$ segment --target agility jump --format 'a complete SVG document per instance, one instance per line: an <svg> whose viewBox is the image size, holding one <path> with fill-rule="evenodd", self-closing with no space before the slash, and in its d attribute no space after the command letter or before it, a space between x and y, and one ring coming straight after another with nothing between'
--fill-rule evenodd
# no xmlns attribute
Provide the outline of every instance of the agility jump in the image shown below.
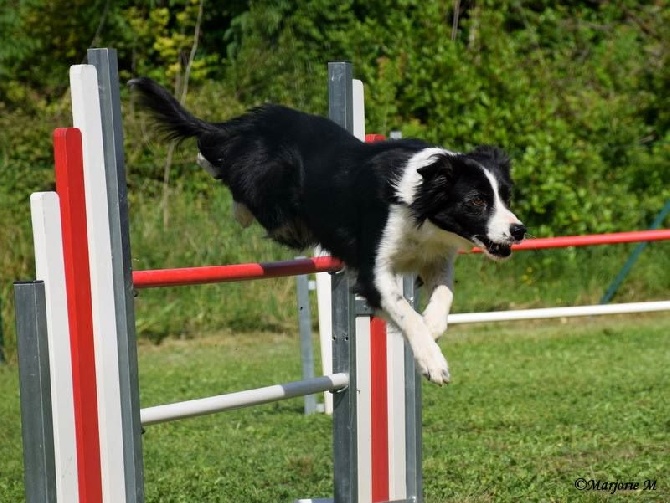
<svg viewBox="0 0 670 503"><path fill-rule="evenodd" d="M55 130L54 139L58 193L37 193L31 197L38 281L16 285L17 309L22 375L22 398L28 410L41 410L37 423L23 422L26 445L38 446L30 437L37 430L44 432L42 445L53 445L53 449L26 449L27 501L90 502L144 502L141 432L144 425L324 391L334 391L334 502L420 501L421 497L420 380L400 333L388 330L352 292L351 280L337 260L327 257L276 263L187 268L176 271L131 271L127 204L116 58L114 50L96 49L88 52L89 65L71 67L74 128ZM333 373L314 379L140 410L133 300L135 289L171 285L257 279L319 272L332 273ZM352 130L354 113L352 69L349 63L329 64L331 115L333 120ZM51 381L30 379L31 348L43 352L48 351L39 375L48 375ZM407 281L407 295L412 295L413 282Z"/></svg>
<svg viewBox="0 0 670 503"><path fill-rule="evenodd" d="M140 502L144 501L141 425L260 402L269 398L326 390L335 391L334 448L335 502L421 501L420 382L399 333L385 332L382 322L372 317L370 309L351 295L349 280L338 262L324 257L294 262L132 272L116 58L113 49L89 50L89 64L72 68L71 75L75 129L58 130L55 135L58 193L39 193L31 197L38 281L16 285L21 391L28 501ZM291 275L316 272L333 273L333 372L304 383L291 383L199 402L139 409L133 297L136 288ZM350 65L335 62L329 69L331 119L351 130L354 126L354 96ZM670 230L598 237L535 239L516 247L526 249L668 239ZM602 306L608 312L639 312L644 306ZM480 315L451 315L450 323L484 320ZM669 309L670 302L645 303L645 310ZM526 318L550 316L529 309ZM406 294L412 296L411 279L406 282ZM490 313L514 320L512 313ZM590 309L573 315L595 314ZM383 419L371 424L370 415Z"/></svg>

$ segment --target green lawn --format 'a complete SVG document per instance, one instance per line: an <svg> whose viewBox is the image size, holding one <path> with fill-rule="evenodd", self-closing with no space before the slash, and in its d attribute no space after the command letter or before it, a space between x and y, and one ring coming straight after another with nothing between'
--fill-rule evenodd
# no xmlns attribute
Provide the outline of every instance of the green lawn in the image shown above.
<svg viewBox="0 0 670 503"><path fill-rule="evenodd" d="M670 371L670 316L654 315L476 326L454 326L442 345L450 360L454 384L443 388L424 384L424 490L426 503L524 501L602 501L612 496L606 491L579 491L573 487L576 479L629 482L657 481L655 491L617 492L618 499L633 497L637 501L670 501ZM303 417L301 400L290 401L148 428L144 436L147 502L221 503L289 502L296 498L331 495L330 419L323 416ZM226 335L190 340L168 340L158 346L144 341L140 348L141 402L145 406L296 379L300 375L297 341L293 335L264 333L255 335ZM15 366L0 367L0 502L23 501L17 373Z"/></svg>

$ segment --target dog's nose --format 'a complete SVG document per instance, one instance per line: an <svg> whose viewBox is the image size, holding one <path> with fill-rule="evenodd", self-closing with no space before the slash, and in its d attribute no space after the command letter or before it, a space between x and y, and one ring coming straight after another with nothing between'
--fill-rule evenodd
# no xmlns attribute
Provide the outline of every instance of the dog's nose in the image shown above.
<svg viewBox="0 0 670 503"><path fill-rule="evenodd" d="M522 224L513 224L510 228L510 233L514 240L517 241L521 241L524 239L526 232L526 227Z"/></svg>

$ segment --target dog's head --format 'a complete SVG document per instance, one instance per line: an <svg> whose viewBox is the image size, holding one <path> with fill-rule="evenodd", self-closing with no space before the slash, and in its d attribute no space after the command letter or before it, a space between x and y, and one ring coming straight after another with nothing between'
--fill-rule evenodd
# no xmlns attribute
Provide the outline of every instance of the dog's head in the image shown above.
<svg viewBox="0 0 670 503"><path fill-rule="evenodd" d="M432 149L417 168L420 179L411 207L420 225L427 221L445 231L455 234L480 247L492 259L503 259L510 256L512 244L522 242L527 230L522 223L509 209L512 182L510 176L510 160L503 150L495 147L482 146L469 153L459 154L440 149Z"/></svg>

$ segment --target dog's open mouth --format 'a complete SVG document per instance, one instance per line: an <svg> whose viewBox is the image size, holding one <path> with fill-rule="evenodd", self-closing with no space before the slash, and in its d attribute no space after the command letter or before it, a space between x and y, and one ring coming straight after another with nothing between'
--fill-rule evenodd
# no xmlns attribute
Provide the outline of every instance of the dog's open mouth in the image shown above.
<svg viewBox="0 0 670 503"><path fill-rule="evenodd" d="M511 246L502 244L494 243L490 243L486 248L487 252L491 255L495 257L502 258L508 258L511 254Z"/></svg>
<svg viewBox="0 0 670 503"><path fill-rule="evenodd" d="M477 236L473 241L490 257L494 259L503 259L508 258L511 254L511 244L494 242L484 236Z"/></svg>

